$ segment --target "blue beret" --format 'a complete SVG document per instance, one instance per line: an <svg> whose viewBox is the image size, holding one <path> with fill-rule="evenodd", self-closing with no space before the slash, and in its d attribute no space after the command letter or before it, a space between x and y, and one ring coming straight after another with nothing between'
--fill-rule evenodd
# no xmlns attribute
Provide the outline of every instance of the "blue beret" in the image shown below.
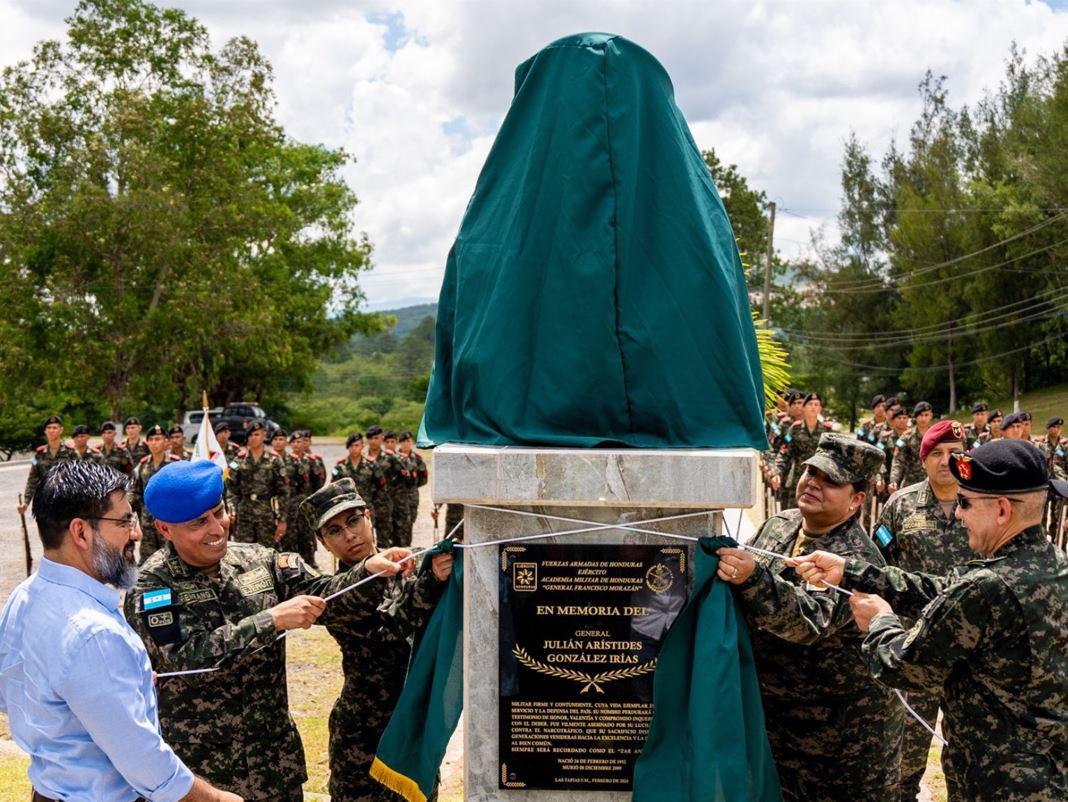
<svg viewBox="0 0 1068 802"><path fill-rule="evenodd" d="M168 463L150 478L144 493L144 503L153 517L167 523L183 523L191 520L218 506L222 499L223 487L222 469L210 461L201 459L194 461L179 461Z"/></svg>

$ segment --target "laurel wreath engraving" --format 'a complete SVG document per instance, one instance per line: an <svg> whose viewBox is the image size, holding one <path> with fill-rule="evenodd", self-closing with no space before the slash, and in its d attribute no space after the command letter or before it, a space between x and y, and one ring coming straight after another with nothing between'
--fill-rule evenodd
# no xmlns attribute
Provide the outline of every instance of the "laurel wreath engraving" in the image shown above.
<svg viewBox="0 0 1068 802"><path fill-rule="evenodd" d="M595 674L591 674L570 669L547 665L531 657L522 646L516 645L513 649L513 654L520 663L531 670L553 677L572 680L584 684L580 693L585 693L592 688L599 693L605 693L601 685L609 682L621 680L643 675L654 670L656 665L656 659L638 665L612 671Z"/></svg>

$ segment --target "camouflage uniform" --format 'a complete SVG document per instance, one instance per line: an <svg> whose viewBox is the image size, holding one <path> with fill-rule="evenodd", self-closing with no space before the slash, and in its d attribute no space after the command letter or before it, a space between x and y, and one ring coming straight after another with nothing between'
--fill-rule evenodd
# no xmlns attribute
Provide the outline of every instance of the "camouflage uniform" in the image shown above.
<svg viewBox="0 0 1068 802"><path fill-rule="evenodd" d="M888 690L872 683L858 650L863 637L856 626L846 597L835 592L806 589L794 570L775 560L755 554L758 569L737 590L749 626L764 706L767 732L778 770L784 800L802 802L897 802L902 724L901 709ZM803 535L801 511L792 508L765 521L752 545L774 552L801 555L820 549L881 564L880 554L854 517L824 535L812 538Z"/></svg>
<svg viewBox="0 0 1068 802"><path fill-rule="evenodd" d="M991 434L988 426L984 426L980 432L975 424L971 423L964 427L965 443L965 449L970 450L989 441Z"/></svg>
<svg viewBox="0 0 1068 802"><path fill-rule="evenodd" d="M37 489L43 481L48 472L54 465L68 461L72 458L73 450L61 442L55 453L51 453L47 444L38 446L34 453L24 491L24 503L29 505Z"/></svg>
<svg viewBox="0 0 1068 802"><path fill-rule="evenodd" d="M890 484L896 485L898 489L923 481L927 476L919 456L922 437L918 430L912 429L904 436L894 441L894 448L890 473Z"/></svg>
<svg viewBox="0 0 1068 802"><path fill-rule="evenodd" d="M873 538L888 564L906 571L948 576L955 568L979 557L969 546L967 530L952 513L947 517L927 480L895 492L885 507L874 530ZM920 723L910 716L905 719L905 735L902 751L901 800L916 800L926 767L932 736ZM941 685L933 688L909 691L907 695L908 702L926 722L933 724L937 719L942 693ZM952 799L959 784L954 768L949 764L948 753L943 751L943 767Z"/></svg>
<svg viewBox="0 0 1068 802"><path fill-rule="evenodd" d="M370 504L372 499L385 487L387 480L380 464L371 462L361 456L360 462L355 466L347 456L339 460L332 471L332 482L345 477L352 479L360 496ZM375 510L371 507L373 516Z"/></svg>
<svg viewBox="0 0 1068 802"><path fill-rule="evenodd" d="M187 461L192 459L192 450L183 446L181 449L168 448L168 453L172 454L177 459Z"/></svg>
<svg viewBox="0 0 1068 802"><path fill-rule="evenodd" d="M129 501L134 511L139 514L142 537L139 549L141 564L164 545L165 540L155 527L155 520L143 502L144 491L151 477L167 463L181 461L168 451L164 453L163 459L157 464L150 455L144 457L135 469L134 478L129 495Z"/></svg>
<svg viewBox="0 0 1068 802"><path fill-rule="evenodd" d="M84 452L79 453L76 448L70 446L70 452L69 461L85 461L99 464L103 464L103 457L94 449L87 446Z"/></svg>
<svg viewBox="0 0 1068 802"><path fill-rule="evenodd" d="M877 445L883 433L890 428L888 419L878 424L874 419L866 419L860 426L857 432L857 439L863 442L867 442L873 445Z"/></svg>
<svg viewBox="0 0 1068 802"><path fill-rule="evenodd" d="M229 474L226 484L227 490L235 505L237 531L232 536L233 540L245 543L258 543L269 548L275 548L274 534L278 523L287 519L289 487L285 463L277 454L265 448L260 458L256 460L247 449L241 448L235 460L229 462Z"/></svg>
<svg viewBox="0 0 1068 802"><path fill-rule="evenodd" d="M376 470L380 479L371 488L370 496L365 498L372 508L376 542L380 549L394 545L393 520L393 498L396 490L393 486L397 483L399 468L396 458L382 450L374 461L364 457Z"/></svg>
<svg viewBox="0 0 1068 802"><path fill-rule="evenodd" d="M387 802L400 798L368 775L379 741L399 697L411 654L411 638L425 623L446 584L436 580L430 570L399 581L389 579L386 596L374 617L330 621L326 627L341 647L344 685L329 717L329 792L332 802Z"/></svg>
<svg viewBox="0 0 1068 802"><path fill-rule="evenodd" d="M944 685L944 725L950 762L961 785L958 798L983 802L1041 802L1068 799L1068 558L1048 541L1040 525L1023 530L992 557L972 561L958 580L883 568L847 560L844 585L882 595L897 611L920 618L908 631L896 614L874 616L862 652L872 675L885 685L912 690Z"/></svg>
<svg viewBox="0 0 1068 802"><path fill-rule="evenodd" d="M312 463L307 454L299 456L287 455L283 458L286 465L290 488L287 517L287 530L282 542L282 551L297 551L306 562L316 568L315 554L317 546L316 536L306 512L299 507L301 503L318 488L315 484L316 479L312 471Z"/></svg>
<svg viewBox="0 0 1068 802"><path fill-rule="evenodd" d="M393 545L402 546L410 546L412 538L412 527L418 506L418 468L413 456L406 457L399 452L393 456L398 468L397 476L392 486L393 491L392 495L393 513L392 523L393 535ZM415 505L413 510L413 493Z"/></svg>
<svg viewBox="0 0 1068 802"><path fill-rule="evenodd" d="M150 455L150 451L144 438L140 438L136 444L132 446L127 439L122 440L120 443L128 452L135 467L139 464L143 458Z"/></svg>
<svg viewBox="0 0 1068 802"><path fill-rule="evenodd" d="M117 443L110 450L106 450L102 445L94 448L104 463L127 476L132 477L133 475L135 464L130 454L125 447Z"/></svg>
<svg viewBox="0 0 1068 802"><path fill-rule="evenodd" d="M421 455L413 450L408 457L410 464L409 469L414 476L415 482L414 487L409 488L408 502L410 515L408 524L409 544L411 535L418 512L420 500L420 494L419 489L428 483L429 475L427 464Z"/></svg>
<svg viewBox="0 0 1068 802"><path fill-rule="evenodd" d="M1050 442L1048 435L1036 438L1035 443L1045 455L1047 470L1051 478L1057 480L1068 480L1068 438L1061 438L1056 442ZM1058 497L1054 493L1050 493L1046 515L1049 522L1049 531L1056 536L1057 528L1060 524L1060 517L1066 501Z"/></svg>
<svg viewBox="0 0 1068 802"><path fill-rule="evenodd" d="M813 430L809 431L803 420L795 421L783 436L772 475L781 479L780 496L783 509L796 508L796 486L803 469L801 464L815 453L820 437L831 429L831 425L820 418Z"/></svg>
<svg viewBox="0 0 1068 802"><path fill-rule="evenodd" d="M125 597L125 615L145 643L155 671L166 672L221 666L218 672L167 678L158 683L160 721L164 737L190 769L216 786L253 800L301 800L306 773L303 746L288 709L285 640L279 641L269 610L280 602L303 594L326 596L367 576L362 566L335 576L322 576L293 553L279 553L256 544L230 544L214 577L181 561L170 542L141 568L136 588ZM384 589L381 584L371 581L331 601L317 623L331 624L344 619L358 620L373 615ZM150 594L150 609L145 611L145 593Z"/></svg>

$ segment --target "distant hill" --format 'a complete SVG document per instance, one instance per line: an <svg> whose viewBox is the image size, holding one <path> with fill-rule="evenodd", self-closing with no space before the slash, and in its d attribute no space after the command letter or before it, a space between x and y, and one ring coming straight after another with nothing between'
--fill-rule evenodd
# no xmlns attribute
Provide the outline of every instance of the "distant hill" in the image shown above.
<svg viewBox="0 0 1068 802"><path fill-rule="evenodd" d="M410 334L427 315L436 320L437 312L437 302L410 306L391 310L383 310L383 314L396 316L397 322L392 331L394 337L398 340L402 340Z"/></svg>

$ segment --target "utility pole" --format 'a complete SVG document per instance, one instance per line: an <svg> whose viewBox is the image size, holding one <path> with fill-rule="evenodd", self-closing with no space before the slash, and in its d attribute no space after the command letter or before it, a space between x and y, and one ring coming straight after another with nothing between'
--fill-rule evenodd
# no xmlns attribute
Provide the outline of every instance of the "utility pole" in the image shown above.
<svg viewBox="0 0 1068 802"><path fill-rule="evenodd" d="M765 271L763 297L763 318L765 322L765 327L770 327L770 305L771 282L773 251L773 243L776 209L776 202L769 202L770 211L768 229L768 236Z"/></svg>

